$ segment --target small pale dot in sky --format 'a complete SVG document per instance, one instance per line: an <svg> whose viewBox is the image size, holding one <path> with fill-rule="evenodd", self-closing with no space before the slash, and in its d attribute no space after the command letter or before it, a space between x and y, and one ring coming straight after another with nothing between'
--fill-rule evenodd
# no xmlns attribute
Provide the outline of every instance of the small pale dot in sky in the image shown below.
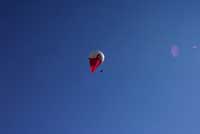
<svg viewBox="0 0 200 134"><path fill-rule="evenodd" d="M194 48L194 49L198 47L197 45L193 45L192 48Z"/></svg>
<svg viewBox="0 0 200 134"><path fill-rule="evenodd" d="M173 57L177 57L179 54L179 49L176 45L172 45L174 46L171 46L171 54Z"/></svg>

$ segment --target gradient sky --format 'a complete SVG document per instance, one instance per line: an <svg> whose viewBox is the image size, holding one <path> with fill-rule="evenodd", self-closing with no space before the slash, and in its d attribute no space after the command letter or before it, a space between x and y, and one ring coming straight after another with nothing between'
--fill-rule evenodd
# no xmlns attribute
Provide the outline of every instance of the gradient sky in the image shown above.
<svg viewBox="0 0 200 134"><path fill-rule="evenodd" d="M3 134L200 134L200 52L199 48L193 50L191 46L200 44L200 1L168 0L114 0L92 0L85 1L79 0L74 1L60 0L24 0L10 1L8 0L0 3L0 100L0 133ZM101 49L105 54L105 62L99 69L104 69L104 73L97 72L93 74L89 73L88 58L90 50ZM173 58L170 54L170 47L175 44L179 46L180 52L179 57Z"/></svg>

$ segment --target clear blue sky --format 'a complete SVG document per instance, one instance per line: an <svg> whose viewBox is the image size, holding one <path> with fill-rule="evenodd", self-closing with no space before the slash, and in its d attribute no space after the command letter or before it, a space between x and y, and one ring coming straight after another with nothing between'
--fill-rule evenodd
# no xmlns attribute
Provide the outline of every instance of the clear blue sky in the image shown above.
<svg viewBox="0 0 200 134"><path fill-rule="evenodd" d="M0 3L0 107L0 134L36 134L200 134L200 49L191 49L192 45L200 43L200 1L166 0L114 0L108 0L104 1L100 0L90 0L86 1L80 0L75 1L59 0L25 0L9 1L10 0ZM98 72L90 74L87 60L90 50L101 49L106 55L105 63L100 67L105 70L102 74ZM180 48L180 55L175 59L170 56L170 45L177 44Z"/></svg>

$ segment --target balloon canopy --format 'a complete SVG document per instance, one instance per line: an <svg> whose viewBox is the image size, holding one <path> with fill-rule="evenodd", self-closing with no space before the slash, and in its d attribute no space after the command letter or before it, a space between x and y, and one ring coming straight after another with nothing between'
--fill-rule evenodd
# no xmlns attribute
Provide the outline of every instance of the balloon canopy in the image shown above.
<svg viewBox="0 0 200 134"><path fill-rule="evenodd" d="M98 51L92 51L89 56L90 71L92 72L96 72L94 71L104 62L105 58L104 54L102 53L104 52Z"/></svg>

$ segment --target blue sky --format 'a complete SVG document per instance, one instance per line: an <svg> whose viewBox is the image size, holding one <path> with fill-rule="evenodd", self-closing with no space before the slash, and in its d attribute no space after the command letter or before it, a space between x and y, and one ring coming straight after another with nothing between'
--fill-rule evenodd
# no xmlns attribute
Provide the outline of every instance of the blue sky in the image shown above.
<svg viewBox="0 0 200 134"><path fill-rule="evenodd" d="M200 41L199 36L200 34L199 1L157 0L150 1L144 0L131 0L83 1L79 0L75 1L59 0L55 1L51 0L31 0L19 1L7 1L0 4L0 42L1 46L0 53L0 100L1 104L0 117L0 133L7 134L113 134L200 134L200 129L199 124L200 78L199 72L200 64L200 49L192 49L193 44L199 45ZM87 59L90 51L98 49L102 50L105 54L105 63L99 68L104 69L103 73L96 72L92 75L89 71L89 67ZM175 58L171 57L170 52L170 46L176 44L180 49L180 55Z"/></svg>

